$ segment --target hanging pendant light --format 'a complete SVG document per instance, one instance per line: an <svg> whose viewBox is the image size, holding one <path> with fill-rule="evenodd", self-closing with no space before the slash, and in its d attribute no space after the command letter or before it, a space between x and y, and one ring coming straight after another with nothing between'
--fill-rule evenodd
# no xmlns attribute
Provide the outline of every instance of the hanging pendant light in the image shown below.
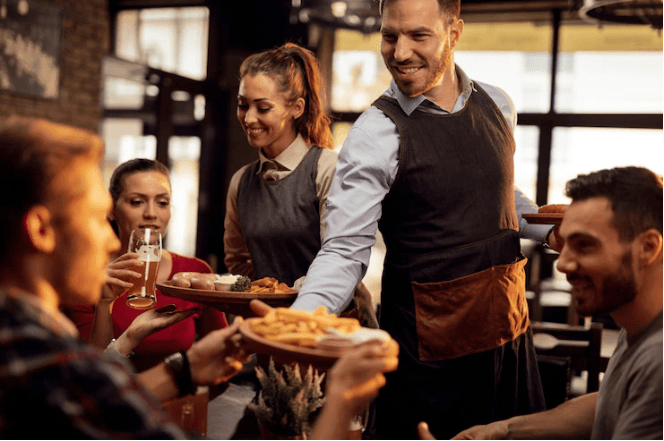
<svg viewBox="0 0 664 441"><path fill-rule="evenodd" d="M315 23L324 26L357 30L366 34L377 32L380 28L380 16L378 8L378 0L292 0L291 11L291 23Z"/></svg>
<svg viewBox="0 0 664 441"><path fill-rule="evenodd" d="M613 22L627 24L644 24L649 25L655 29L662 30L662 0L585 0L583 5L579 10L579 15L584 19L597 22Z"/></svg>

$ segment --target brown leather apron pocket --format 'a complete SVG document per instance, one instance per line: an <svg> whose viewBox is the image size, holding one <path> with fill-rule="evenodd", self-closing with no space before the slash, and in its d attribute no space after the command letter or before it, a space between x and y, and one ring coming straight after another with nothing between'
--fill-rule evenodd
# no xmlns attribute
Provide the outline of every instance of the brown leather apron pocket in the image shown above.
<svg viewBox="0 0 664 441"><path fill-rule="evenodd" d="M526 331L530 323L525 295L525 273L523 269L528 259L524 258L511 264L492 267L480 272L445 282L422 283L412 282L415 303L419 358L423 361L433 361L449 359L498 347L514 339Z"/></svg>

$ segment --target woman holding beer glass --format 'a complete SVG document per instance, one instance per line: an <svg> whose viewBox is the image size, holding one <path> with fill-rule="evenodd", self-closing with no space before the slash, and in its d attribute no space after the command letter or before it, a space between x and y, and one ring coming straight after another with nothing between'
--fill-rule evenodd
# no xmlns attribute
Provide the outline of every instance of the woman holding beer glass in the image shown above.
<svg viewBox="0 0 664 441"><path fill-rule="evenodd" d="M107 279L101 299L95 308L82 308L66 311L79 328L82 338L100 347L106 347L113 338L118 338L144 310L133 308L127 305L127 292L133 285L132 281L142 276L144 264L137 253L127 252L132 231L149 228L153 237L165 234L171 217L171 187L167 168L159 162L146 159L133 159L116 167L110 182L110 191L113 201L113 208L109 216L121 242L121 248L106 267ZM147 337L134 349L133 362L138 371L143 371L162 361L168 355L191 346L196 335L201 337L212 331L227 326L225 315L218 310L196 303L176 298L162 296L157 289L155 309L174 303L178 310L197 308L198 312ZM189 272L212 273L210 267L201 260L162 250L155 282L162 282L170 279L178 272Z"/></svg>

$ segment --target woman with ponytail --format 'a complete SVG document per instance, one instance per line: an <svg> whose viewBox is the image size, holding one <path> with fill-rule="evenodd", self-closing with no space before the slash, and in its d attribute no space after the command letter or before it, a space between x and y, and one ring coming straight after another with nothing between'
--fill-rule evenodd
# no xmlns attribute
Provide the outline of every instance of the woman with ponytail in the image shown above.
<svg viewBox="0 0 664 441"><path fill-rule="evenodd" d="M316 57L308 50L295 44L288 43L283 46L253 55L244 60L240 68L240 84L238 94L237 116L251 146L258 150L258 160L241 168L232 177L227 197L224 241L226 266L231 273L245 275L253 278L274 277L290 286L299 278L305 275L309 265L320 248L325 226L324 220L325 202L334 173L337 155L332 149L332 137L329 125L331 120L323 108L320 89L321 79Z"/></svg>
<svg viewBox="0 0 664 441"><path fill-rule="evenodd" d="M317 60L311 51L292 43L287 43L283 46L249 56L241 65L238 97L237 116L251 146L258 150L258 159L237 171L231 179L227 199L224 240L226 266L231 273L245 275L255 279L273 277L291 286L307 272L309 266L320 249L325 232L325 203L335 171L337 153L332 150L331 118L324 111L321 87L322 82ZM370 315L365 324L377 326L368 291L363 289L360 316Z"/></svg>

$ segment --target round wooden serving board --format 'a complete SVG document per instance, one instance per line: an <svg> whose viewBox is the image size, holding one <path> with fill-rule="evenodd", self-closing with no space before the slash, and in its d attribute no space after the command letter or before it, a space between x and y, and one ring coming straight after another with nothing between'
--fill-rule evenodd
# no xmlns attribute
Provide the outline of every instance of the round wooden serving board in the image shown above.
<svg viewBox="0 0 664 441"><path fill-rule="evenodd" d="M249 306L249 302L253 299L258 299L273 307L288 307L295 301L298 291L294 289L287 293L257 293L226 291L216 291L177 287L172 285L172 281L167 281L156 285L163 295L179 298L193 302L201 303L215 308L230 314L239 315L245 318L250 317L255 317Z"/></svg>
<svg viewBox="0 0 664 441"><path fill-rule="evenodd" d="M533 224L543 224L560 225L562 221L564 213L531 213L529 214L523 214L522 216L528 223Z"/></svg>
<svg viewBox="0 0 664 441"><path fill-rule="evenodd" d="M277 342L266 339L252 331L251 326L252 321L260 319L257 318L251 318L246 320L240 325L239 330L245 340L246 347L250 350L260 354L268 355L273 357L276 363L283 364L299 363L303 367L310 364L315 368L325 371L329 369L339 358L340 352L327 351L320 349L304 347Z"/></svg>

